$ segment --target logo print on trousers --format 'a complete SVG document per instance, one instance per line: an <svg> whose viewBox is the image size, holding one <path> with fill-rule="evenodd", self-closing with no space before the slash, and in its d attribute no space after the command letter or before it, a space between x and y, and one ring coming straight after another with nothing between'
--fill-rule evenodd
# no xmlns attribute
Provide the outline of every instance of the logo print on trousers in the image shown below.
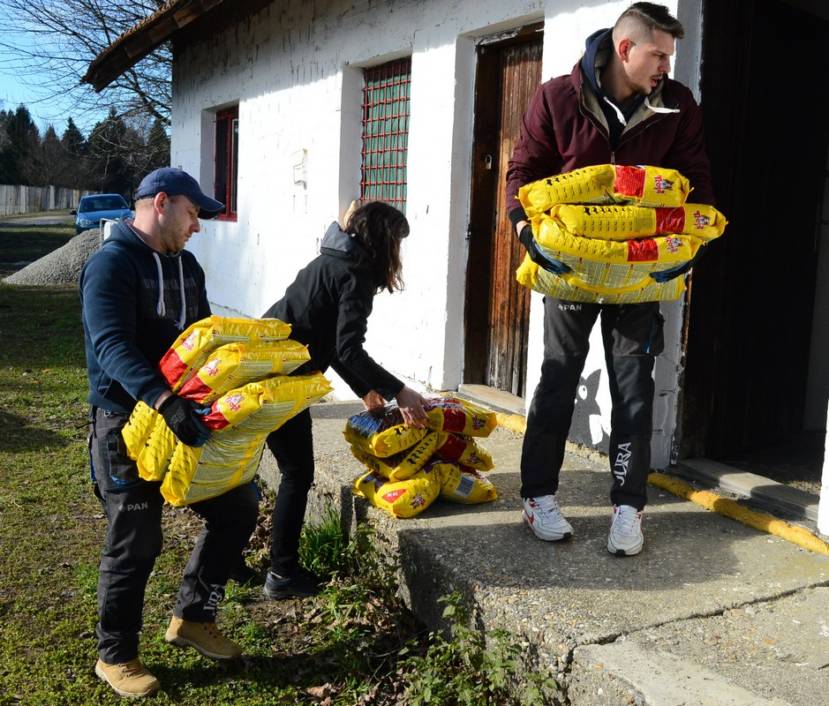
<svg viewBox="0 0 829 706"><path fill-rule="evenodd" d="M122 504L119 506L119 510L129 512L134 511L138 511L147 510L149 507L149 503L150 502L146 501L141 503L136 503Z"/></svg>
<svg viewBox="0 0 829 706"><path fill-rule="evenodd" d="M631 442L618 444L616 459L613 465L613 474L620 486L624 486L631 456Z"/></svg>

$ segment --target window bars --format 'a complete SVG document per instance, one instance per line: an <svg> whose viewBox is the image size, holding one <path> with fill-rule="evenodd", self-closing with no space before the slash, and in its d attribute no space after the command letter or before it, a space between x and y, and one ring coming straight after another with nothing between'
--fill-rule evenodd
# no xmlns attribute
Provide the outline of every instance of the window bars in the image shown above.
<svg viewBox="0 0 829 706"><path fill-rule="evenodd" d="M410 106L411 58L407 57L364 70L362 119L361 202L376 200L387 202L405 212L407 192L407 152Z"/></svg>

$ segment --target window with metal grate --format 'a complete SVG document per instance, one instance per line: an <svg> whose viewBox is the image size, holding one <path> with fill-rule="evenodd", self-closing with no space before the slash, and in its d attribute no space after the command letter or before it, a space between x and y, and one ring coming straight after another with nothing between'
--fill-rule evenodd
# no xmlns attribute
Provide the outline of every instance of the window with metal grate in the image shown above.
<svg viewBox="0 0 829 706"><path fill-rule="evenodd" d="M387 202L405 212L407 192L407 149L410 107L411 57L407 57L364 70L362 123L361 202L376 200Z"/></svg>

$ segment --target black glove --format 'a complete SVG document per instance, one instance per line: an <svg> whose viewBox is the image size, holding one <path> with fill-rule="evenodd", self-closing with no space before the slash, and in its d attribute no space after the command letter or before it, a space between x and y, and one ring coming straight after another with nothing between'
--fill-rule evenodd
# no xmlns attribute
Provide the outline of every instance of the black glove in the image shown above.
<svg viewBox="0 0 829 706"><path fill-rule="evenodd" d="M158 409L170 429L181 442L189 446L196 447L203 446L207 441L210 435L210 431L200 419L195 406L192 402L174 394L165 399Z"/></svg>
<svg viewBox="0 0 829 706"><path fill-rule="evenodd" d="M551 273L558 274L564 274L572 269L561 261L546 257L538 247L533 237L531 226L528 224L523 227L518 236L518 239L527 251L532 261Z"/></svg>

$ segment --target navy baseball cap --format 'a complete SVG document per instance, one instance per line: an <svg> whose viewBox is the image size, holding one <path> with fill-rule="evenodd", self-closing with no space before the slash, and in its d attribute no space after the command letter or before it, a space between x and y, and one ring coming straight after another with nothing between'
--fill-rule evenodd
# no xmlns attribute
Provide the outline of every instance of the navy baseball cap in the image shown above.
<svg viewBox="0 0 829 706"><path fill-rule="evenodd" d="M152 197L161 192L165 193L169 196L183 195L199 207L199 218L210 219L224 211L225 205L203 193L198 182L189 174L180 169L169 167L163 167L155 170L146 175L140 183L135 193L135 200Z"/></svg>

